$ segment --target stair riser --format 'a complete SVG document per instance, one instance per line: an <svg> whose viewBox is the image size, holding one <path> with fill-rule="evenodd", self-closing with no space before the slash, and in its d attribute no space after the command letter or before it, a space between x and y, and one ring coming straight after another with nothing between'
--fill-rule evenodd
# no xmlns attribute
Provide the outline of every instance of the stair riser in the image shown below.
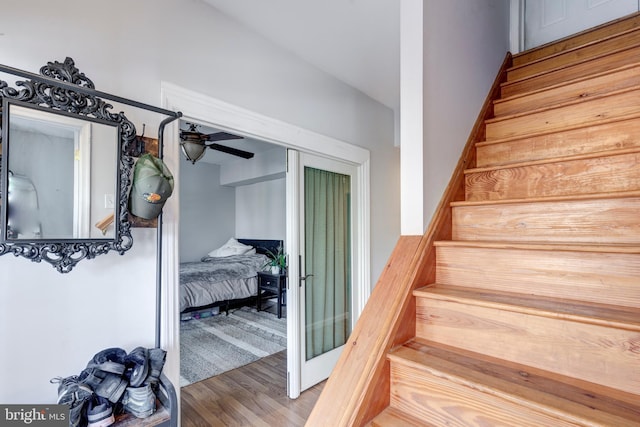
<svg viewBox="0 0 640 427"><path fill-rule="evenodd" d="M530 250L459 247L437 247L437 263L436 280L438 284L518 293L612 305L640 308L640 254L624 254Z"/></svg>
<svg viewBox="0 0 640 427"><path fill-rule="evenodd" d="M506 168L474 173L465 174L465 192L467 201L499 200L608 193L640 190L640 152L611 156Z"/></svg>
<svg viewBox="0 0 640 427"><path fill-rule="evenodd" d="M542 242L610 244L640 244L640 224L637 219L640 208L640 198L586 200L526 203L510 203L481 206L454 206L452 210L452 239L464 241Z"/></svg>
<svg viewBox="0 0 640 427"><path fill-rule="evenodd" d="M526 79L503 84L501 87L501 97L504 98L540 89L572 80L607 71L616 68L629 65L636 63L640 54L640 46L638 47L632 47L623 51L617 52L602 58L598 58L588 62L575 64L559 70L547 73Z"/></svg>
<svg viewBox="0 0 640 427"><path fill-rule="evenodd" d="M576 129L527 138L506 141L494 144L477 145L477 167L483 167L513 163L588 154L612 150L635 148L640 147L640 118L630 120L618 121L597 126L583 127Z"/></svg>
<svg viewBox="0 0 640 427"><path fill-rule="evenodd" d="M614 23L606 25L596 29L591 29L590 31L532 50L515 55L513 59L513 66L517 66L543 58L567 50L577 48L581 46L615 36L621 33L640 27L640 16L637 15L619 20Z"/></svg>
<svg viewBox="0 0 640 427"><path fill-rule="evenodd" d="M523 65L512 68L507 73L507 81L513 81L518 80L556 69L611 53L629 46L640 44L640 30L637 30L577 49L557 54L551 57Z"/></svg>
<svg viewBox="0 0 640 427"><path fill-rule="evenodd" d="M469 426L506 425L523 427L556 426L575 426L575 424L566 422L523 406L480 391L418 369L392 362L391 369L391 406L400 409L435 425L468 427Z"/></svg>
<svg viewBox="0 0 640 427"><path fill-rule="evenodd" d="M501 139L512 138L546 132L561 131L573 127L601 124L604 119L624 118L626 116L640 112L640 90L631 90L597 99L588 100L578 104L545 110L521 116L511 116L501 119L493 119L486 121L486 141Z"/></svg>
<svg viewBox="0 0 640 427"><path fill-rule="evenodd" d="M496 117L524 112L565 103L583 100L606 94L614 91L632 87L640 84L640 65L593 78L555 87L548 90L536 92L526 95L494 102L494 113Z"/></svg>
<svg viewBox="0 0 640 427"><path fill-rule="evenodd" d="M609 327L492 308L424 298L416 298L416 337L425 339L572 377L632 393L640 394L640 377L633 378L629 376L631 366L640 364L640 332L628 331Z"/></svg>

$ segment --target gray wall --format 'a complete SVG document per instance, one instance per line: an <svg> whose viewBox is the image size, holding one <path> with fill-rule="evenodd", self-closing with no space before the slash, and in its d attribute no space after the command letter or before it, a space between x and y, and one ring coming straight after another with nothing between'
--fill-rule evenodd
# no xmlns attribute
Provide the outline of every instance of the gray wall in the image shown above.
<svg viewBox="0 0 640 427"><path fill-rule="evenodd" d="M203 159L194 164L181 158L178 182L180 189L180 262L196 261L212 250L218 248L230 238L267 239L285 240L286 228L286 184L283 176L286 168L285 160L286 150L275 147L265 152L258 153L251 159L230 161L222 166L208 163Z"/></svg>
<svg viewBox="0 0 640 427"><path fill-rule="evenodd" d="M198 261L209 252L225 243L228 239L234 235L235 227L235 189L231 187L220 186L220 166L203 162L192 164L182 158L178 183L180 187L180 262Z"/></svg>
<svg viewBox="0 0 640 427"><path fill-rule="evenodd" d="M236 236L243 238L269 239L286 241L286 184L283 178L236 187Z"/></svg>
<svg viewBox="0 0 640 427"><path fill-rule="evenodd" d="M508 50L509 38L509 0L449 0L445 2L430 0L424 2L424 79L423 142L424 216L426 229L448 183L484 101Z"/></svg>
<svg viewBox="0 0 640 427"><path fill-rule="evenodd" d="M35 188L36 200L40 209L28 230L24 230L30 237L36 227L35 223L39 224L42 232L42 238L69 238L73 236L74 184L74 140L70 137L63 137L27 131L16 130L11 132L10 155L9 170L19 176L23 176L30 180ZM12 209L8 220L21 222L19 217L24 217L24 211L19 209ZM18 207L27 200L20 201L17 192L11 196L12 202L9 206Z"/></svg>

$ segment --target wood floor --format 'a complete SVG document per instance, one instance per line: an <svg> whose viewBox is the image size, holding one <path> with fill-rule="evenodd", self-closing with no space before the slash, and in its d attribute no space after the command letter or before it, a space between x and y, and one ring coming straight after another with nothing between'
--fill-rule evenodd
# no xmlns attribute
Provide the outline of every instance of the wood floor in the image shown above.
<svg viewBox="0 0 640 427"><path fill-rule="evenodd" d="M303 426L321 392L324 383L317 385L301 394L300 398L293 400L288 398L286 392L286 350L245 366L182 388L181 395L181 427L250 426Z"/></svg>

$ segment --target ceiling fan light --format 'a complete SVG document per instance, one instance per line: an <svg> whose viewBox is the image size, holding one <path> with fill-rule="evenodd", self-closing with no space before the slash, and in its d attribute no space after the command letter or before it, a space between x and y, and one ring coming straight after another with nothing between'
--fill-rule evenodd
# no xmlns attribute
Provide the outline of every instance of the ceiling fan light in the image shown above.
<svg viewBox="0 0 640 427"><path fill-rule="evenodd" d="M182 151L188 161L191 161L193 164L201 158L203 157L206 147L203 143L199 142L187 141L182 140L181 145Z"/></svg>

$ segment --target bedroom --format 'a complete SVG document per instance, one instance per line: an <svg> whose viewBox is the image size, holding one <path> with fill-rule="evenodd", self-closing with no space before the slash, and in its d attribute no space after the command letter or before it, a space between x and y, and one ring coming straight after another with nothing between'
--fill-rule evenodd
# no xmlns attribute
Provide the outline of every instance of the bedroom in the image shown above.
<svg viewBox="0 0 640 427"><path fill-rule="evenodd" d="M203 257L224 245L231 238L245 238L284 241L286 229L285 210L285 162L286 150L278 146L247 138L233 140L223 140L216 142L221 145L251 152L255 157L246 159L208 148L202 158L193 163L181 156L178 184L180 188L180 263L191 263L199 268L212 264L199 262ZM197 307L214 301L206 288L195 285L198 289L181 296L181 310L188 310L181 318L188 319L198 312ZM241 285L225 286L229 295L243 296L256 288L256 279L244 281ZM265 261L256 257L238 260L251 268L261 268ZM203 134L217 134L219 130L198 124L197 131ZM276 312L275 302L265 302L261 308ZM190 380L181 379L183 385L191 383L194 373L185 370ZM183 120L179 127L184 130L190 127ZM205 293L206 300L197 299L197 295ZM255 300L249 300L246 305L255 307ZM191 330L194 325L187 325L183 322L184 328ZM284 318L287 308L282 308ZM214 373L218 368L208 368ZM239 257L221 258L233 260ZM190 356L185 353L183 361ZM220 312L226 310L222 305ZM181 288L186 286L183 280Z"/></svg>

